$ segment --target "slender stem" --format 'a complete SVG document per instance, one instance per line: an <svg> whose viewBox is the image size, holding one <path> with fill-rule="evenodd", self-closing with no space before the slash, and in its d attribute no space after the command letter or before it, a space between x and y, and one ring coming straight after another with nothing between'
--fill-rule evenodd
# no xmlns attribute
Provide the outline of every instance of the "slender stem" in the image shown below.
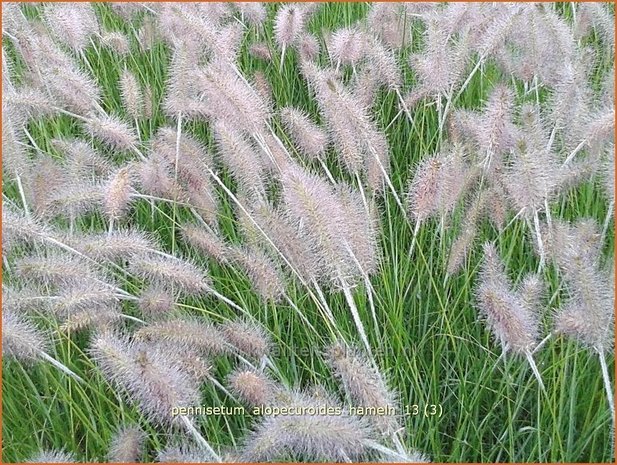
<svg viewBox="0 0 617 465"><path fill-rule="evenodd" d="M351 311L354 322L362 340L366 348L368 354L373 363L375 363L371 348L362 322L360 318L359 313L354 301L353 296L349 287L344 278L339 274L339 280L341 285L343 289L344 295Z"/></svg>
<svg viewBox="0 0 617 465"><path fill-rule="evenodd" d="M217 463L221 463L222 461L220 457L206 440L197 429L190 419L184 415L179 416L187 429L193 436L198 443L210 454Z"/></svg>
<svg viewBox="0 0 617 465"><path fill-rule="evenodd" d="M603 244L605 240L608 230L610 224L610 220L613 214L614 206L614 201L610 201L606 217L604 223L600 243Z"/></svg>
<svg viewBox="0 0 617 465"><path fill-rule="evenodd" d="M541 341L536 346L531 352L532 355L541 349L550 339L553 335L554 334L550 333Z"/></svg>
<svg viewBox="0 0 617 465"><path fill-rule="evenodd" d="M542 391L546 391L544 384L541 377L540 373L534 360L531 354L531 352L526 352L525 355L529 363L533 373L537 380Z"/></svg>
<svg viewBox="0 0 617 465"><path fill-rule="evenodd" d="M602 349L597 349L599 357L601 367L602 375L608 402L611 413L613 423L613 427L615 423L615 415L614 396L611 384L608 370L605 355L605 351Z"/></svg>
<svg viewBox="0 0 617 465"><path fill-rule="evenodd" d="M79 382L85 384L85 381L71 370L63 364L52 357L43 351L38 351L38 355L45 360L60 370L64 373L73 378Z"/></svg>

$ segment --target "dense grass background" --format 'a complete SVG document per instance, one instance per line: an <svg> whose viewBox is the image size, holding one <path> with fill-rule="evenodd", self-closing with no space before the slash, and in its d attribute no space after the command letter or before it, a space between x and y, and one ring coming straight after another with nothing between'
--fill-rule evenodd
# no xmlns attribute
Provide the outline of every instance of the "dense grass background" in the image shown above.
<svg viewBox="0 0 617 465"><path fill-rule="evenodd" d="M510 357L498 361L501 350L478 319L473 304L473 291L483 240L495 240L513 281L538 268L538 258L534 255L529 234L522 222L516 222L501 236L487 222L463 272L445 281L445 267L451 242L458 236L460 218L454 219L442 240L437 233L438 223L429 221L421 230L412 258L408 257L412 232L389 192L380 203L382 271L371 279L375 288L378 326L373 325L364 291L356 291L356 299L379 364L393 388L399 392L401 405L440 405L443 416L406 416L407 444L423 452L436 462L612 461L611 422L597 355L564 338L554 338L535 356L548 391L542 394L525 360ZM148 445L150 452L164 446L170 438L143 421L136 410L122 401L85 355L88 335L68 336L57 334L56 357L89 382L82 386L45 364L25 368L16 363L2 363L3 461L21 461L43 448L66 449L85 461L104 460L111 436L121 422L136 421L149 433ZM209 266L217 290L251 311L271 332L281 354L275 361L290 386L318 383L337 389L318 351L329 341L327 326L302 288L288 290L290 295L318 331L312 333L289 306L265 304L251 291L247 278L233 268L217 266L179 242L173 221L190 220L188 213L162 204L152 216L149 204L141 201L132 212L129 222L156 234L167 251L177 251ZM145 54L140 52L135 39L135 25L126 23L105 4L95 5L104 29L124 31L131 39L134 52L124 59L105 49L90 47L85 54L103 91L102 107L110 113L124 114L117 84L122 68L127 67L153 86L155 102L162 100L170 53L161 43ZM434 107L418 107L413 127L406 118L400 118L386 131L392 158L391 177L398 193L405 192L414 163L437 149L437 115ZM239 66L249 78L257 70L263 70L272 85L275 106L294 105L316 115L316 108L299 73L294 53L287 53L283 70L249 56L244 47ZM592 183L568 194L552 208L554 217L568 218L591 217L603 222L608 205L598 184ZM350 24L365 16L369 5L362 3L323 4L311 21L309 29L317 33ZM242 437L254 421L249 417L200 417L200 428L211 444L229 446ZM56 137L83 134L77 122L66 116L32 122L28 128L41 149L59 157L48 141ZM479 108L495 83L503 77L489 63L464 93L457 106ZM212 297L184 304L182 310L218 321L234 316L234 311ZM342 330L350 340L360 341L341 294L327 297ZM381 128L387 127L398 110L396 96L386 93L379 98L375 114ZM233 209L221 191L221 228L231 240L238 240ZM146 142L167 119L158 110L150 121L139 123L140 138ZM203 386L203 405L235 405L210 386ZM213 146L207 123L186 123L185 130ZM106 222L96 214L81 219L79 227L85 230L103 230ZM544 270L550 296L560 287L553 267ZM399 62L406 63L407 54L422 47L418 29L410 47L403 51ZM560 305L560 294L543 312L544 328L551 328L551 309ZM227 360L217 360L216 370L222 378L233 368ZM607 261L614 257L613 227L605 248ZM15 187L6 183L2 187L8 196L15 199ZM407 86L413 84L413 72L404 65ZM255 39L256 33L250 30L245 39L245 46ZM28 15L38 15L37 6L25 6ZM329 164L333 174L343 176L334 162ZM137 289L138 283L125 283L126 290ZM613 57L606 57L603 66L613 66ZM109 157L119 157L95 142ZM609 370L613 374L614 358L610 355ZM136 314L128 303L124 312ZM271 41L271 28L266 28L266 38ZM558 6L568 15L568 4ZM271 15L278 6L269 5ZM52 328L54 321L42 322Z"/></svg>

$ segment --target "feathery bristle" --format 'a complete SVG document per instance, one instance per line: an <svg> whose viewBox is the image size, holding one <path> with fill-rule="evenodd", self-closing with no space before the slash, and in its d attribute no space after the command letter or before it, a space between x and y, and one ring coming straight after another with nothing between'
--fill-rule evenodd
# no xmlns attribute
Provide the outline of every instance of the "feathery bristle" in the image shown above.
<svg viewBox="0 0 617 465"><path fill-rule="evenodd" d="M318 158L324 154L327 148L328 140L328 134L316 124L305 114L299 110L291 107L285 107L280 110L281 120L294 142L298 147L303 155L311 159Z"/></svg>
<svg viewBox="0 0 617 465"><path fill-rule="evenodd" d="M484 246L484 260L480 276L480 282L476 291L478 307L495 337L502 345L504 351L511 350L517 353L525 354L530 352L536 344L536 340L539 334L539 326L536 314L532 312L521 298L510 290L510 285L494 245L487 242Z"/></svg>
<svg viewBox="0 0 617 465"><path fill-rule="evenodd" d="M238 397L242 402L249 406L254 407L264 406L270 404L273 399L273 395L276 388L275 384L263 373L248 369L237 369L228 376L227 382L232 393Z"/></svg>
<svg viewBox="0 0 617 465"><path fill-rule="evenodd" d="M112 233L86 234L71 240L71 245L76 249L85 255L93 259L102 261L106 260L116 262L127 259L139 255L144 255L156 249L157 245L148 234L134 229L126 229L124 230L114 230Z"/></svg>
<svg viewBox="0 0 617 465"><path fill-rule="evenodd" d="M52 146L65 157L65 167L69 173L69 178L77 180L84 179L93 179L97 176L110 173L111 165L108 159L105 158L89 144L82 140L78 139L72 139L56 138L51 141Z"/></svg>
<svg viewBox="0 0 617 465"><path fill-rule="evenodd" d="M124 216L129 208L131 200L133 179L132 166L125 166L120 168L114 173L110 177L103 187L103 209L105 213L110 220L117 220Z"/></svg>
<svg viewBox="0 0 617 465"><path fill-rule="evenodd" d="M113 149L124 151L129 151L137 147L138 142L137 137L133 129L124 122L115 116L106 115L104 116L91 116L88 120L85 126L86 131L94 137L99 139Z"/></svg>
<svg viewBox="0 0 617 465"><path fill-rule="evenodd" d="M150 419L156 423L163 424L174 424L178 419L172 415L173 408L194 406L198 404L200 398L197 388L188 377L174 365L169 363L162 354L150 351L138 344L130 341L125 337L111 333L102 333L95 338L91 345L90 353L107 379L128 393L129 399L138 405L143 413Z"/></svg>
<svg viewBox="0 0 617 465"><path fill-rule="evenodd" d="M289 4L280 7L276 13L274 27L274 36L276 41L279 46L287 48L291 46L296 41L304 27L305 16L300 6Z"/></svg>
<svg viewBox="0 0 617 465"><path fill-rule="evenodd" d="M288 406L291 415L266 416L254 433L250 435L243 447L240 460L254 462L280 461L289 456L309 461L339 461L358 460L365 457L367 449L365 443L371 436L364 423L357 417L350 416L343 413L339 415L313 414L308 412L319 412L319 408L325 405L303 394L293 394ZM328 404L332 409L335 405Z"/></svg>
<svg viewBox="0 0 617 465"><path fill-rule="evenodd" d="M77 461L73 455L73 454L59 450L45 450L38 453L24 462L27 463L76 463Z"/></svg>
<svg viewBox="0 0 617 465"><path fill-rule="evenodd" d="M34 218L25 215L17 209L12 208L5 203L2 208L2 239L3 251L7 248L18 243L24 243L40 242L51 235L47 226L41 223Z"/></svg>
<svg viewBox="0 0 617 465"><path fill-rule="evenodd" d="M252 43L249 48L249 52L251 56L264 60L268 61L272 61L272 55L270 49L267 44L268 43L262 42L258 42L256 43Z"/></svg>
<svg viewBox="0 0 617 465"><path fill-rule="evenodd" d="M441 161L436 155L422 160L416 170L410 185L407 197L408 199L410 213L417 222L423 222L438 211L438 195L441 178L440 177L442 165Z"/></svg>
<svg viewBox="0 0 617 465"><path fill-rule="evenodd" d="M256 248L252 248L234 247L231 252L234 262L238 263L247 273L255 291L266 301L278 301L285 293L285 284L280 271L276 263L272 261L268 255Z"/></svg>
<svg viewBox="0 0 617 465"><path fill-rule="evenodd" d="M242 18L247 20L250 24L257 27L262 26L266 19L267 13L266 9L263 3L259 2L235 2L234 5L239 11L241 14Z"/></svg>
<svg viewBox="0 0 617 465"><path fill-rule="evenodd" d="M17 276L23 279L27 282L39 283L43 285L58 285L58 286L99 281L98 273L91 267L89 262L71 255L56 253L50 253L45 256L35 256L37 255L23 257L16 261L15 266L15 272Z"/></svg>
<svg viewBox="0 0 617 465"><path fill-rule="evenodd" d="M240 132L235 130L222 121L217 121L213 126L214 134L218 149L219 156L236 180L239 188L244 192L258 196L265 196L265 178L264 167L259 156L253 147Z"/></svg>
<svg viewBox="0 0 617 465"><path fill-rule="evenodd" d="M271 342L264 328L257 324L239 320L227 321L221 325L220 330L228 344L237 349L240 353L248 355L258 360L268 355L270 351Z"/></svg>
<svg viewBox="0 0 617 465"><path fill-rule="evenodd" d="M199 251L204 253L218 262L222 264L227 263L229 254L229 247L222 239L212 232L204 228L190 224L182 225L181 233L184 240Z"/></svg>
<svg viewBox="0 0 617 465"><path fill-rule="evenodd" d="M320 53L320 45L318 39L312 34L304 32L299 35L294 45L301 60L306 61L315 61L318 57Z"/></svg>
<svg viewBox="0 0 617 465"><path fill-rule="evenodd" d="M168 446L157 453L156 460L162 463L207 463L211 461L212 457L210 453L195 446L190 446L182 445L180 446Z"/></svg>
<svg viewBox="0 0 617 465"><path fill-rule="evenodd" d="M142 92L138 81L135 75L126 68L121 75L119 85L123 104L128 115L134 119L142 118L144 105Z"/></svg>
<svg viewBox="0 0 617 465"><path fill-rule="evenodd" d="M119 300L113 288L94 282L85 282L67 286L61 289L53 302L52 310L57 316L62 317L69 316L80 312L84 312L96 313L105 310L109 311L113 309Z"/></svg>
<svg viewBox="0 0 617 465"><path fill-rule="evenodd" d="M106 308L104 308L95 312L90 309L77 311L65 318L59 328L60 331L66 333L72 333L81 331L94 329L103 331L113 329L122 317L118 310Z"/></svg>
<svg viewBox="0 0 617 465"><path fill-rule="evenodd" d="M198 295L207 292L210 288L210 280L203 270L184 260L177 258L157 256L144 257L134 257L131 261L129 267L129 271L136 276L155 284L169 288L174 288L185 293Z"/></svg>
<svg viewBox="0 0 617 465"><path fill-rule="evenodd" d="M146 317L157 319L161 318L172 312L175 307L175 300L173 295L165 288L158 286L149 286L139 295L137 303L140 312Z"/></svg>
<svg viewBox="0 0 617 465"><path fill-rule="evenodd" d="M168 345L178 351L197 350L206 354L223 354L227 352L224 338L220 331L211 324L194 319L173 319L173 320L158 322L143 327L136 331L134 337L138 340L160 344Z"/></svg>
<svg viewBox="0 0 617 465"><path fill-rule="evenodd" d="M26 363L30 363L36 360L41 352L45 350L48 344L44 334L31 323L17 314L7 309L3 308L2 315L2 353L9 359L14 359Z"/></svg>
<svg viewBox="0 0 617 465"><path fill-rule="evenodd" d="M99 209L102 203L103 197L103 193L99 182L69 182L62 185L50 192L47 201L41 209L41 214L45 217L61 216L73 220L79 216Z"/></svg>
<svg viewBox="0 0 617 465"><path fill-rule="evenodd" d="M146 436L142 429L137 426L126 426L121 428L115 433L110 446L110 450L108 456L110 462L128 463L129 462L138 462L143 454L143 449Z"/></svg>
<svg viewBox="0 0 617 465"><path fill-rule="evenodd" d="M366 34L356 28L340 28L333 33L330 39L328 49L331 61L336 64L351 65L356 65L365 58L369 45L369 41Z"/></svg>
<svg viewBox="0 0 617 465"><path fill-rule="evenodd" d="M354 351L339 342L328 348L327 355L327 360L336 377L341 381L344 389L353 405L357 407L367 407L380 408L387 412L397 411L397 402L393 393L386 385L380 373L366 360ZM400 428L399 420L395 415L389 414L369 415L368 418L382 434L392 434Z"/></svg>
<svg viewBox="0 0 617 465"><path fill-rule="evenodd" d="M43 12L46 23L56 38L66 44L75 51L82 52L89 43L89 38L93 35L98 33L99 29L97 18L91 5L87 4L61 3L55 4L48 4Z"/></svg>
<svg viewBox="0 0 617 465"><path fill-rule="evenodd" d="M126 36L122 32L118 31L106 31L101 38L101 43L104 47L108 47L114 52L121 56L127 56L130 52L130 44Z"/></svg>

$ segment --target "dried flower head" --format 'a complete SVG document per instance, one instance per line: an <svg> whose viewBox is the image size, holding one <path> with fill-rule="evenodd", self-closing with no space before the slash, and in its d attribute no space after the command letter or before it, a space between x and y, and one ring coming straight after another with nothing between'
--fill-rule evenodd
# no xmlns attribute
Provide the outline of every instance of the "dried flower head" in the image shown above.
<svg viewBox="0 0 617 465"><path fill-rule="evenodd" d="M204 321L200 321L196 319L188 319L173 319L166 321L152 323L137 330L134 335L136 340L168 346L178 352L185 352L189 350L194 350L206 354L223 354L227 352L225 341L220 331L212 325Z"/></svg>
<svg viewBox="0 0 617 465"><path fill-rule="evenodd" d="M174 288L187 294L193 294L198 295L207 292L210 287L210 280L203 270L189 262L176 257L156 255L147 256L134 257L129 266L129 271L136 276L155 284L168 288Z"/></svg>
<svg viewBox="0 0 617 465"><path fill-rule="evenodd" d="M26 363L30 363L36 360L41 352L47 347L48 342L42 332L31 323L18 314L3 307L2 316L2 353L9 359L14 359Z"/></svg>
<svg viewBox="0 0 617 465"><path fill-rule="evenodd" d="M359 460L366 456L367 450L365 442L371 439L370 431L361 419L343 413L339 415L320 414L318 408L325 406L322 402L300 393L293 393L288 404L290 415L267 416L247 439L241 453L240 460L253 462L270 461L278 461L290 456L311 461L334 461ZM328 406L335 407L330 402Z"/></svg>
<svg viewBox="0 0 617 465"><path fill-rule="evenodd" d="M85 128L89 134L99 139L113 149L124 151L134 150L138 143L137 137L133 129L129 127L126 123L116 117L107 115L105 116L91 116L88 120Z"/></svg>
<svg viewBox="0 0 617 465"><path fill-rule="evenodd" d="M395 395L387 386L382 376L375 367L371 366L370 362L353 350L341 343L336 343L327 349L327 360L336 377L341 381L343 389L354 406L363 407L381 408L386 412L395 412L397 403ZM384 435L391 434L400 428L399 419L391 413L386 414L370 415L368 419Z"/></svg>
<svg viewBox="0 0 617 465"><path fill-rule="evenodd" d="M99 334L92 342L90 352L92 356L108 380L127 393L129 399L139 406L144 415L154 422L161 424L176 424L177 417L172 416L173 408L194 406L198 403L200 398L197 386L193 384L188 375L172 364L160 353L148 350L145 346L130 340L124 336L107 332Z"/></svg>
<svg viewBox="0 0 617 465"><path fill-rule="evenodd" d="M268 378L264 373L249 369L237 369L228 376L227 383L232 393L236 396L244 403L252 407L256 407L268 405L272 402L274 393L277 388L273 381Z"/></svg>
<svg viewBox="0 0 617 465"><path fill-rule="evenodd" d="M115 433L110 446L110 450L108 456L110 462L117 462L121 463L138 462L143 454L144 443L147 436L142 429L137 426L124 426Z"/></svg>
<svg viewBox="0 0 617 465"><path fill-rule="evenodd" d="M271 342L264 328L258 324L240 320L230 320L222 324L220 329L227 343L242 354L247 355L259 360L268 355L270 351Z"/></svg>
<svg viewBox="0 0 617 465"><path fill-rule="evenodd" d="M539 332L539 325L537 316L518 295L511 291L509 281L506 275L494 244L486 243L484 247L484 257L480 277L480 282L476 291L477 304L488 326L504 349L524 354L529 353L535 345Z"/></svg>

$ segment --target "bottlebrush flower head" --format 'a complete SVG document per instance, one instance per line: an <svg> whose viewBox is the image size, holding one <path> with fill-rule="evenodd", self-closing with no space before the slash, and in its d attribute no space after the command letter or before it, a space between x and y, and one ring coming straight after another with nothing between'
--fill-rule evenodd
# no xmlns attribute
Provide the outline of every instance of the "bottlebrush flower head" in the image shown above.
<svg viewBox="0 0 617 465"><path fill-rule="evenodd" d="M206 322L195 319L184 319L172 319L165 321L155 322L141 328L135 332L135 339L141 341L154 343L160 345L168 346L178 352L184 352L188 350L196 350L202 353L215 355L222 354L227 352L224 338L220 331L212 325Z"/></svg>
<svg viewBox="0 0 617 465"><path fill-rule="evenodd" d="M246 271L252 284L254 289L261 298L267 301L276 301L282 298L285 293L285 284L281 272L276 263L266 254L260 249L253 247L235 247L231 249L231 254L233 261Z"/></svg>
<svg viewBox="0 0 617 465"><path fill-rule="evenodd" d="M335 461L358 460L365 457L367 450L365 442L372 438L370 431L362 420L357 417L344 414L338 415L313 415L300 413L289 415L267 416L259 425L254 433L249 436L241 450L240 461L260 462L265 461L277 461L289 456L311 461ZM304 394L294 394L287 407L302 412L311 408L315 409L324 405Z"/></svg>
<svg viewBox="0 0 617 465"><path fill-rule="evenodd" d="M58 450L44 450L33 456L28 459L25 463L76 463L77 461L73 454L64 451Z"/></svg>
<svg viewBox="0 0 617 465"><path fill-rule="evenodd" d="M407 199L411 216L418 222L423 222L437 212L438 207L439 191L441 176L442 161L436 155L422 160L416 169L407 194Z"/></svg>
<svg viewBox="0 0 617 465"><path fill-rule="evenodd" d="M46 286L60 286L99 281L101 277L99 272L93 268L90 262L78 257L64 253L54 252L50 252L45 254L26 256L15 261L15 273L17 277L25 281Z"/></svg>
<svg viewBox="0 0 617 465"><path fill-rule="evenodd" d="M227 263L230 253L229 246L217 235L208 229L191 224L186 224L181 227L181 232L183 239L197 250L212 258L222 264Z"/></svg>
<svg viewBox="0 0 617 465"><path fill-rule="evenodd" d="M227 383L232 393L248 406L255 407L268 405L274 400L274 393L277 388L276 384L263 373L250 369L244 369L240 368L231 373L227 379Z"/></svg>
<svg viewBox="0 0 617 465"><path fill-rule="evenodd" d="M369 45L369 39L364 32L354 27L348 28L341 28L337 30L331 35L328 46L328 50L331 61L335 64L352 65L356 65L367 56Z"/></svg>
<svg viewBox="0 0 617 465"><path fill-rule="evenodd" d="M130 260L133 256L144 255L157 249L158 245L148 233L134 229L117 229L109 233L86 234L75 237L70 240L71 246L94 260L118 262L122 260Z"/></svg>
<svg viewBox="0 0 617 465"><path fill-rule="evenodd" d="M225 322L220 326L220 330L228 344L237 350L242 354L247 355L259 360L268 355L271 348L271 342L264 328L260 325L251 322L240 320L231 320Z"/></svg>
<svg viewBox="0 0 617 465"><path fill-rule="evenodd" d="M336 343L327 349L327 361L337 379L341 382L344 392L348 395L352 405L362 407L373 407L397 410L397 401L395 395L387 386L382 376L370 362L353 350L341 343ZM394 415L388 414L386 415L373 415L368 418L383 435L391 434L400 428L399 419Z"/></svg>
<svg viewBox="0 0 617 465"><path fill-rule="evenodd" d="M172 364L160 353L148 350L142 345L132 341L123 335L106 332L96 336L91 344L90 353L106 378L127 393L128 398L140 408L144 415L157 424L174 425L178 419L172 415L173 408L194 406L198 404L200 396L196 385L190 380L189 376Z"/></svg>
<svg viewBox="0 0 617 465"><path fill-rule="evenodd" d="M51 30L56 39L63 42L76 52L83 52L88 44L91 37L99 32L99 26L97 18L91 4L58 3L46 5L43 14L46 24Z"/></svg>
<svg viewBox="0 0 617 465"><path fill-rule="evenodd" d="M189 262L179 258L155 255L136 257L130 261L129 270L132 274L153 284L162 286L180 291L187 294L199 295L207 292L210 287L210 280L205 271L201 269Z"/></svg>
<svg viewBox="0 0 617 465"><path fill-rule="evenodd" d="M266 9L263 3L259 2L235 2L234 5L240 13L242 18L246 20L250 24L256 27L262 26L266 19L267 13Z"/></svg>
<svg viewBox="0 0 617 465"><path fill-rule="evenodd" d="M240 189L248 194L259 196L265 196L265 167L261 164L261 159L254 148L240 131L235 130L224 122L219 120L213 125L214 135L217 146L220 159L230 171L236 180Z"/></svg>
<svg viewBox="0 0 617 465"><path fill-rule="evenodd" d="M106 115L104 116L91 116L86 123L85 128L88 133L94 137L99 139L113 149L124 151L128 151L137 147L138 142L137 137L133 129L124 122L115 116Z"/></svg>
<svg viewBox="0 0 617 465"><path fill-rule="evenodd" d="M153 285L144 289L138 297L137 306L142 315L148 318L155 319L159 319L163 318L172 312L175 308L175 300L174 296L169 290L162 286Z"/></svg>
<svg viewBox="0 0 617 465"><path fill-rule="evenodd" d="M111 220L116 220L122 218L126 213L129 208L132 198L134 177L132 166L128 165L120 168L111 175L103 186L103 210L106 216Z"/></svg>
<svg viewBox="0 0 617 465"><path fill-rule="evenodd" d="M296 40L304 28L305 17L305 13L299 4L288 4L280 7L277 12L275 17L274 30L275 40L280 47L290 47Z"/></svg>
<svg viewBox="0 0 617 465"><path fill-rule="evenodd" d="M143 96L140 85L135 75L127 69L124 69L121 75L119 84L122 100L126 113L135 120L141 118L143 115L143 111L144 105Z"/></svg>
<svg viewBox="0 0 617 465"><path fill-rule="evenodd" d="M48 342L42 331L37 328L30 322L18 314L3 307L2 316L2 351L3 355L10 359L18 360L25 363L31 363L38 359L38 354L47 348Z"/></svg>
<svg viewBox="0 0 617 465"><path fill-rule="evenodd" d="M477 305L487 325L505 350L511 350L517 353L528 354L534 347L539 334L539 326L537 315L531 311L522 299L510 289L510 285L501 261L493 244L487 242L484 246L484 257L478 285L476 289Z"/></svg>
<svg viewBox="0 0 617 465"><path fill-rule="evenodd" d="M301 153L309 159L313 159L318 158L324 154L328 144L328 136L326 132L315 123L303 112L293 107L285 107L280 110L281 120L296 146L300 149Z"/></svg>

